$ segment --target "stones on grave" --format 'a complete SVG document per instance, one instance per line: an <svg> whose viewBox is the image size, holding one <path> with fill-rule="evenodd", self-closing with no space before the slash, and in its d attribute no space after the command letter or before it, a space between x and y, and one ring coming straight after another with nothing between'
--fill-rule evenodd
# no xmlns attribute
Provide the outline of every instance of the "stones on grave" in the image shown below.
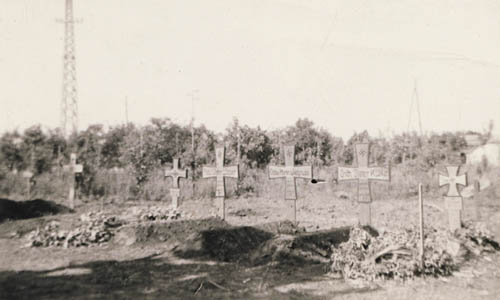
<svg viewBox="0 0 500 300"><path fill-rule="evenodd" d="M452 232L461 227L461 212L463 208L463 200L458 189L458 185L467 186L467 180L466 173L459 175L460 166L446 166L448 176L439 174L439 187L448 186L447 193L445 197L445 206L448 212L448 220L449 228Z"/></svg>
<svg viewBox="0 0 500 300"><path fill-rule="evenodd" d="M179 204L178 205L178 200L180 196L179 181L180 178L187 178L187 169L179 169L179 159L174 157L173 162L173 169L167 170L165 170L165 177L171 177L173 181L173 186L175 186L168 191L170 191L170 195L172 199L172 204L173 208L178 208Z"/></svg>
<svg viewBox="0 0 500 300"><path fill-rule="evenodd" d="M219 203L218 213L222 220L226 219L225 218L225 179L226 177L238 179L239 177L239 165L224 167L225 146L219 146L215 148L216 152L216 167L208 167L204 166L202 170L202 178L216 178L216 197Z"/></svg>
<svg viewBox="0 0 500 300"><path fill-rule="evenodd" d="M64 170L69 172L71 173L70 180L70 188L68 198L69 208L74 209L75 187L75 175L78 173L82 173L83 171L83 165L79 164L76 163L77 157L75 153L71 153L70 158L70 164L64 166Z"/></svg>
<svg viewBox="0 0 500 300"><path fill-rule="evenodd" d="M360 208L358 220L361 225L371 225L371 206L372 198L370 184L371 181L390 181L390 167L369 167L369 161L370 147L369 142L363 140L363 142L355 144L355 155L357 163L357 167L338 167L338 182L349 181L357 181L358 185L357 197Z"/></svg>
<svg viewBox="0 0 500 300"><path fill-rule="evenodd" d="M115 242L119 245L126 246L130 246L134 244L137 240L137 231L135 227L131 226L127 226L120 228L115 234L115 239L114 237Z"/></svg>
<svg viewBox="0 0 500 300"><path fill-rule="evenodd" d="M294 223L296 223L296 201L297 197L296 186L296 178L302 178L312 180L313 178L312 166L295 166L295 145L290 145L284 146L285 166L268 166L269 175L269 179L285 178L285 200L294 200Z"/></svg>

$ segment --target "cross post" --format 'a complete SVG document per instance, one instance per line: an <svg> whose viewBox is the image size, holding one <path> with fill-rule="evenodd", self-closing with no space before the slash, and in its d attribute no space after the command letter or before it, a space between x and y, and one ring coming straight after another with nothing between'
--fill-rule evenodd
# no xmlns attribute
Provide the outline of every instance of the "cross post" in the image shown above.
<svg viewBox="0 0 500 300"><path fill-rule="evenodd" d="M22 173L23 178L26 178L27 186L27 200L29 200L31 196L30 197L31 183L31 178L33 177L33 173L31 171L27 170Z"/></svg>
<svg viewBox="0 0 500 300"><path fill-rule="evenodd" d="M71 153L70 158L70 163L71 164L63 166L65 170L71 172L70 187L68 198L69 205L70 209L74 209L75 186L75 175L78 173L82 173L83 171L83 165L79 164L76 163L76 155L75 153Z"/></svg>
<svg viewBox="0 0 500 300"><path fill-rule="evenodd" d="M338 167L338 182L347 181L358 181L357 199L360 206L358 220L361 225L371 225L371 207L372 197L371 193L370 182L375 180L380 181L390 181L390 166L386 168L384 167L369 167L369 142L355 143L355 150L357 165L357 167Z"/></svg>
<svg viewBox="0 0 500 300"><path fill-rule="evenodd" d="M216 178L216 197L219 203L219 215L224 221L225 217L225 179L226 177L239 179L239 165L224 167L224 160L225 150L224 146L217 146L216 149L216 167L203 167L202 172L202 178Z"/></svg>
<svg viewBox="0 0 500 300"><path fill-rule="evenodd" d="M187 178L187 169L179 169L179 159L174 157L173 162L173 169L167 170L165 170L165 177L171 177L173 181L173 188L170 188L170 195L172 199L172 204L173 208L178 208L178 201L180 194L179 183L179 179L182 178Z"/></svg>
<svg viewBox="0 0 500 300"><path fill-rule="evenodd" d="M446 166L448 176L440 174L438 178L440 187L448 185L448 190L445 199L445 206L448 211L448 223L450 231L455 231L456 229L461 228L461 212L463 208L463 199L458 190L458 185L467 186L467 179L466 174L458 175L460 166Z"/></svg>
<svg viewBox="0 0 500 300"><path fill-rule="evenodd" d="M285 166L269 166L269 179L285 178L285 200L294 200L294 223L296 223L296 201L297 197L296 186L296 178L312 179L313 175L312 170L312 166L295 166L294 156L295 148L294 144L288 146L284 146Z"/></svg>

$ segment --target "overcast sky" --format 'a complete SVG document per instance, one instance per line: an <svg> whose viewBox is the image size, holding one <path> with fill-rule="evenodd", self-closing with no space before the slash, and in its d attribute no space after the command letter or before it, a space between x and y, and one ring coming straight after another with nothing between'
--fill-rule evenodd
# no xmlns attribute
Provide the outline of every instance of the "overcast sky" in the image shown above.
<svg viewBox="0 0 500 300"><path fill-rule="evenodd" d="M270 129L291 125L299 118L307 117L336 135L346 138L356 131L367 129L372 134L406 131L415 80L417 84L424 131L463 130L483 130L490 119L494 119L499 134L500 120L500 0L447 1L395 0L391 1L269 0L250 1L220 0L201 1L183 0L74 0L75 17L84 21L76 26L76 46L79 99L80 129L94 123L113 125L125 122L125 99L128 98L129 120L144 125L151 117L167 117L186 125L191 117L191 93L196 90L195 112L196 124L203 123L212 130L223 131L235 116L244 124ZM0 132L17 128L21 130L38 122L50 129L58 126L61 96L63 26L54 20L64 17L64 0L0 0ZM417 113L413 109L411 129L417 129Z"/></svg>

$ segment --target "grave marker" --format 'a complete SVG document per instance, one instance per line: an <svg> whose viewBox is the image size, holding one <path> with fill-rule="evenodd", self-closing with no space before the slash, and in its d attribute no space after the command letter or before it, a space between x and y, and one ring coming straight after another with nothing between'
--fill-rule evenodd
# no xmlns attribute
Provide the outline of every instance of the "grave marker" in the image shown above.
<svg viewBox="0 0 500 300"><path fill-rule="evenodd" d="M466 174L458 175L459 173L460 166L446 166L448 176L443 175L439 173L439 187L448 185L448 190L445 199L445 206L448 211L449 230L454 231L461 227L461 212L463 208L463 199L460 194L458 190L458 185L467 186L467 179Z"/></svg>
<svg viewBox="0 0 500 300"><path fill-rule="evenodd" d="M292 146L284 146L285 166L269 166L269 179L285 178L285 200L294 200L294 221L296 224L296 201L297 197L296 188L296 178L303 178L312 180L313 176L312 171L312 166L294 166L294 158L295 146L291 145Z"/></svg>
<svg viewBox="0 0 500 300"><path fill-rule="evenodd" d="M27 170L23 172L22 175L23 178L26 178L27 184L27 200L31 199L30 198L30 195L31 179L33 177L33 173L31 171Z"/></svg>
<svg viewBox="0 0 500 300"><path fill-rule="evenodd" d="M68 198L69 206L72 209L74 209L75 186L75 175L78 173L82 173L83 171L83 165L79 164L76 163L76 155L75 153L71 153L70 158L70 164L64 166L64 170L71 172L70 187Z"/></svg>
<svg viewBox="0 0 500 300"><path fill-rule="evenodd" d="M179 169L179 159L175 158L173 160L173 169L167 170L165 170L165 177L171 177L173 181L173 185L174 187L169 189L171 198L172 198L172 205L174 208L178 208L178 201L180 194L179 183L179 179L182 178L187 178L187 169Z"/></svg>
<svg viewBox="0 0 500 300"><path fill-rule="evenodd" d="M370 186L370 182L375 180L380 181L390 181L390 167L369 167L369 142L363 142L355 144L357 167L338 167L338 181L358 181L358 193L357 191L358 202L360 206L359 217L359 221L361 225L371 225L371 204L372 198Z"/></svg>
<svg viewBox="0 0 500 300"><path fill-rule="evenodd" d="M203 167L202 172L203 173L202 178L216 178L216 197L219 203L219 215L224 221L225 217L225 177L234 178L239 179L239 165L233 166L224 167L224 158L225 150L224 146L216 147L216 167Z"/></svg>

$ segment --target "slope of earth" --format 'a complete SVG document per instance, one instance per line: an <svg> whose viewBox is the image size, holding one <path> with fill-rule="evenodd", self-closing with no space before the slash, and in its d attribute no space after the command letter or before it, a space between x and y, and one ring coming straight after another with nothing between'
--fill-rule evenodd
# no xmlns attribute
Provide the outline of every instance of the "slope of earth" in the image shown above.
<svg viewBox="0 0 500 300"><path fill-rule="evenodd" d="M215 207L212 200L183 201L181 209L187 220L145 224L133 228L134 242L127 246L115 241L96 247L60 248L27 248L22 237L25 233L54 220L60 221L62 227L71 227L79 216L78 212L88 211L89 207L78 207L76 213L5 222L0 225L0 299L124 299L325 299L451 299L496 299L500 292L500 254L493 253L470 261L451 277L419 279L405 283L397 282L374 283L350 282L329 276L328 246L340 242L346 238L338 228L346 228L356 223L357 203L351 200L307 195L297 202L297 218L301 227L287 226L286 219L291 219L293 202L266 198L227 199L227 223L206 218L214 215ZM375 200L372 209L374 227L381 230L417 225L418 213L416 200ZM437 227L446 227L446 215L441 201L426 200L425 220ZM497 198L491 198L480 206L482 221L492 223L500 210ZM117 214L125 209L123 205L105 207L107 212ZM472 217L466 203L465 219Z"/></svg>

